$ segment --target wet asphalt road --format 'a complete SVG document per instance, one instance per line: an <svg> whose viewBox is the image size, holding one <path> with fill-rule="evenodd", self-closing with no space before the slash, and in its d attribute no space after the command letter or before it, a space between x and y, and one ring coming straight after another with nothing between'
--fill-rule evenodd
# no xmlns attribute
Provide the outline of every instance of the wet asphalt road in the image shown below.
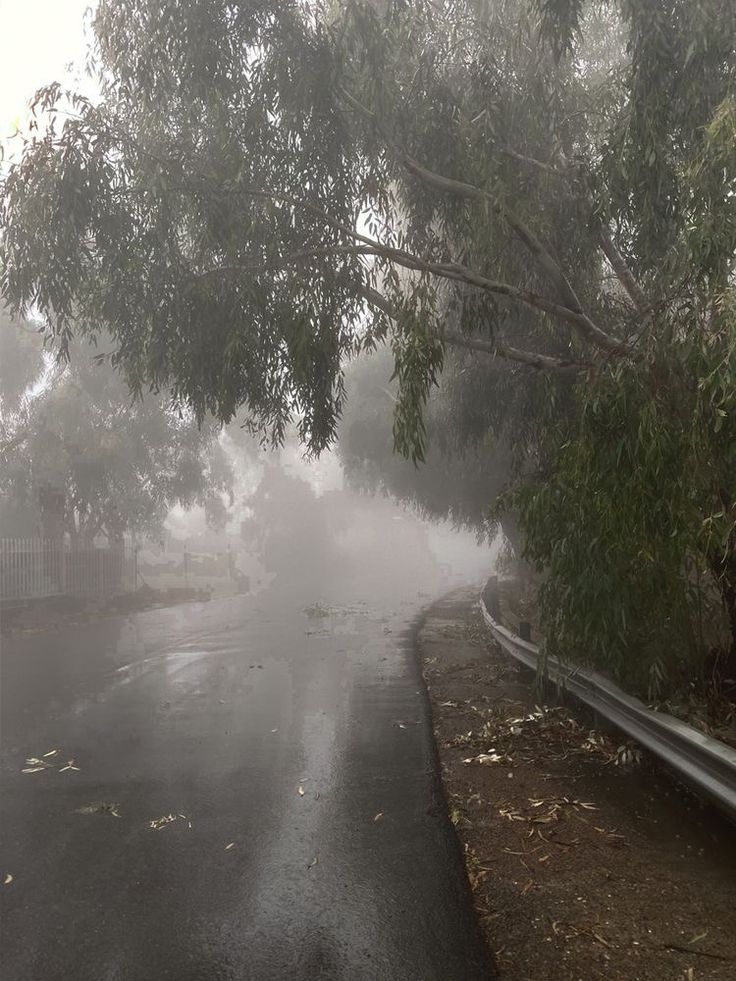
<svg viewBox="0 0 736 981"><path fill-rule="evenodd" d="M2 981L261 981L322 978L355 981L473 981L490 976L454 838L439 788L427 701L412 650L412 624L425 598L402 599L389 586L325 620L311 620L302 612L310 591L273 587L264 594L190 605L3 639L0 863L14 880L0 889L2 916ZM78 768L22 774L26 759L56 750L51 762L73 760ZM156 831L148 827L152 818L184 814ZM94 807L115 804L120 816Z"/></svg>

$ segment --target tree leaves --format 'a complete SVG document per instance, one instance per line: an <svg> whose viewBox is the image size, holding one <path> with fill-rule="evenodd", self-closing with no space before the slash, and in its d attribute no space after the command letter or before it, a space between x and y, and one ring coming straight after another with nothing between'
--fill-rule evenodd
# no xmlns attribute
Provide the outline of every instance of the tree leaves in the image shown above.
<svg viewBox="0 0 736 981"><path fill-rule="evenodd" d="M98 105L79 98L61 126L34 136L4 182L0 229L0 289L13 307L40 310L63 353L73 334L109 333L120 369L134 394L166 390L200 422L211 415L228 422L242 406L253 430L278 443L293 419L308 450L317 453L334 439L345 400L344 365L352 355L388 339L395 363L394 439L398 450L417 464L427 456L426 404L454 338L474 341L473 357L514 364L494 401L492 431L506 436L529 483L523 505L532 556L549 572L544 596L553 639L622 665L631 643L683 650L693 637L690 566L705 570L736 604L732 428L736 163L733 152L734 6L724 0L589 4L576 0L411 0L389 4L214 0L101 0L95 20L97 67L104 95ZM51 111L67 98L53 85L39 95L38 107ZM563 383L528 379L572 364L577 374ZM656 639L654 610L666 626Z"/></svg>

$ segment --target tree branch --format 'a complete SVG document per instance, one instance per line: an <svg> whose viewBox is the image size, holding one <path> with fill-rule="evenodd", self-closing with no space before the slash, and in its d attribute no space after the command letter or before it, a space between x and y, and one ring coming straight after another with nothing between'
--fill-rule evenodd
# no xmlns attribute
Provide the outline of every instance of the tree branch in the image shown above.
<svg viewBox="0 0 736 981"><path fill-rule="evenodd" d="M643 318L648 318L652 312L652 306L630 270L626 262L613 241L609 228L603 224L599 231L599 240L600 246L621 284L633 302L636 309Z"/></svg>
<svg viewBox="0 0 736 981"><path fill-rule="evenodd" d="M22 444L31 437L33 433L32 429L28 428L16 434L0 445L0 457L3 457Z"/></svg>
<svg viewBox="0 0 736 981"><path fill-rule="evenodd" d="M239 264L233 263L219 265L191 275L191 280L198 281L213 278L230 273L240 275L245 273L257 275L278 270L280 264L297 264L312 258L321 258L340 255L374 255L378 254L373 246L342 245L330 247L319 247L288 254L267 262L247 264ZM189 284L187 291L192 288Z"/></svg>
<svg viewBox="0 0 736 981"><path fill-rule="evenodd" d="M442 176L423 167L407 156L404 161L407 169L429 186L450 194L489 202L494 209L501 213L517 236L521 240L556 287L565 306L548 302L547 310L561 317L563 309L567 312L563 319L576 323L587 340L608 352L628 353L628 344L602 330L585 314L574 290L554 258L523 221L503 207L487 192L470 184Z"/></svg>
<svg viewBox="0 0 736 981"><path fill-rule="evenodd" d="M611 343L604 343L596 336L596 332L600 333L585 314L526 290L504 283L492 280L460 263L450 262L446 263L423 259L404 250L389 246L362 234L333 218L310 202L300 201L290 196L251 188L247 193L284 201L293 205L304 207L319 215L325 222L361 244L361 246L337 246L333 248L307 250L280 257L279 262L283 264L293 261L301 261L310 256L336 254L374 255L414 271L428 273L438 277L466 284L492 294L504 296L573 324L584 339L608 350L619 352L620 343L602 334ZM273 271L273 266L269 264L255 265L226 265L205 271L200 277L215 275L222 272L255 273Z"/></svg>
<svg viewBox="0 0 736 981"><path fill-rule="evenodd" d="M585 370L587 365L540 354L525 351L509 345L477 338L468 337L456 331L444 330L439 336L446 343L454 346L483 352L493 357L499 357L541 370L569 371L574 372ZM378 291L370 287L363 285L355 288L365 299L392 319L397 320L399 315L389 300Z"/></svg>
<svg viewBox="0 0 736 981"><path fill-rule="evenodd" d="M557 290L563 303L571 312L579 316L578 323L583 329L588 340L605 350L623 353L629 351L626 343L602 330L583 312L579 298L558 263L541 241L520 217L503 205L490 193L474 185L439 174L422 165L402 149L381 127L374 113L341 87L340 94L357 110L368 117L378 126L385 141L399 156L406 169L428 186L445 193L486 202L505 219L515 234L520 239Z"/></svg>
<svg viewBox="0 0 736 981"><path fill-rule="evenodd" d="M568 177L567 173L559 168L519 152L507 146L496 146L497 151L506 155L519 162L530 166L549 174L564 178Z"/></svg>
<svg viewBox="0 0 736 981"><path fill-rule="evenodd" d="M589 367L584 364L537 353L525 351L499 341L495 342L490 342L479 338L469 337L454 331L444 330L441 336L443 341L453 346L480 351L525 365L538 370L578 373Z"/></svg>

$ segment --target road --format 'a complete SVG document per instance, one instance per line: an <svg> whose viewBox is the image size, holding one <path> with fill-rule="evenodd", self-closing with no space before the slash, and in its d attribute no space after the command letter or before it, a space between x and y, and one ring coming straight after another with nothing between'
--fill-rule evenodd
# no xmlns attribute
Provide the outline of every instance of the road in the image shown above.
<svg viewBox="0 0 736 981"><path fill-rule="evenodd" d="M6 981L261 981L322 978L355 981L473 981L490 976L465 881L461 856L441 797L426 695L413 654L412 624L426 599L389 578L320 591L321 600L342 604L329 618L311 618L303 612L311 594L308 582L273 586L263 594L157 610L5 638L2 654L2 870L14 878L0 889L3 909L2 978ZM39 758L54 766L25 774L28 758ZM152 829L150 822L170 815L175 818Z"/></svg>

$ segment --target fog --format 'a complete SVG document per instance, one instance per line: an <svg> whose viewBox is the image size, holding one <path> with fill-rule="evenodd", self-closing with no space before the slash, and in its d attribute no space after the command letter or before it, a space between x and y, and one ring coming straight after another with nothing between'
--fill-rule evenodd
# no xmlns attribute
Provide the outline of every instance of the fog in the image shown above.
<svg viewBox="0 0 736 981"><path fill-rule="evenodd" d="M736 858L710 805L736 816L736 3L712 0L0 0L0 688L0 981L519 981L523 978L693 978L701 966L723 981L735 959ZM662 900L687 895L688 909Z"/></svg>

